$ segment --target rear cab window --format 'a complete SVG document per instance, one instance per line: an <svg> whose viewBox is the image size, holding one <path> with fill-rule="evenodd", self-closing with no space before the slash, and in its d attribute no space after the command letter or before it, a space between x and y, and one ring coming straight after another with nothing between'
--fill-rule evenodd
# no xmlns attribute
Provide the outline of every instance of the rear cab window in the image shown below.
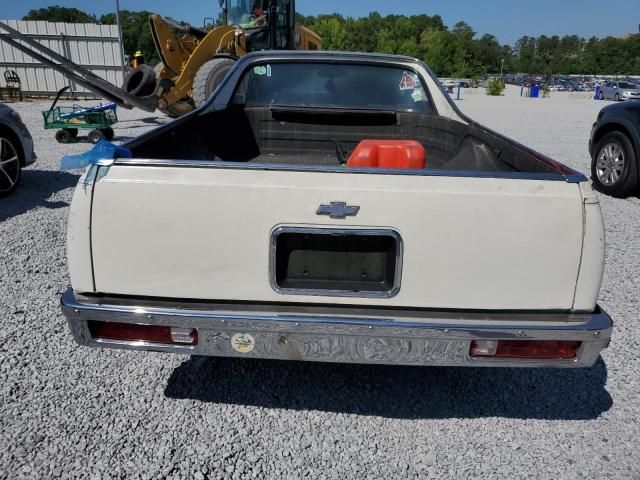
<svg viewBox="0 0 640 480"><path fill-rule="evenodd" d="M233 98L233 104L249 107L290 106L312 108L376 109L411 112L430 113L434 111L420 77L414 72L401 68L365 65L342 64L332 64L276 63L255 65L246 72Z"/></svg>

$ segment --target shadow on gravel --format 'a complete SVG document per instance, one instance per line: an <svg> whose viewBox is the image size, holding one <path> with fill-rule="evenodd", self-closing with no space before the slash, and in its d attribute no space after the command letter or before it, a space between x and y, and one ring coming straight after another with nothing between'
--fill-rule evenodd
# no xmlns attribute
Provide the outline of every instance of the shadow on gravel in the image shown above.
<svg viewBox="0 0 640 480"><path fill-rule="evenodd" d="M592 369L563 370L400 367L383 366L284 362L220 358L192 357L173 371L165 390L166 397L177 399L192 399L207 402L300 410L314 410L407 419L421 419L497 417L528 419L571 420L593 419L611 408L613 401L605 388L607 369L601 358Z"/></svg>
<svg viewBox="0 0 640 480"><path fill-rule="evenodd" d="M123 120L118 122L118 126L121 128L133 129L138 128L147 128L154 125L159 126L163 125L167 123L172 120L170 118L146 117L141 119L127 120ZM131 125L127 125L123 128L123 124L133 124Z"/></svg>
<svg viewBox="0 0 640 480"><path fill-rule="evenodd" d="M71 173L60 171L51 171L26 169L22 171L22 177L16 191L9 196L0 200L0 223L9 218L20 215L38 207L42 207L52 209L67 207L69 204L63 201L51 201L47 200L51 195L59 191L75 186L78 182L79 176Z"/></svg>

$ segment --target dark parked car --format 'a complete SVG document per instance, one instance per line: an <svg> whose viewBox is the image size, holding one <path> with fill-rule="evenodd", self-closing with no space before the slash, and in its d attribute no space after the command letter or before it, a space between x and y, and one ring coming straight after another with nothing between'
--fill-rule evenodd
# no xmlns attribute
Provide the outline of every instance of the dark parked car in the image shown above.
<svg viewBox="0 0 640 480"><path fill-rule="evenodd" d="M593 127L589 144L589 148L592 159L592 179L596 188L602 192L611 196L622 197L638 194L640 187L639 169L640 151L640 102L626 102L621 104L613 104L602 109Z"/></svg>
<svg viewBox="0 0 640 480"><path fill-rule="evenodd" d="M34 162L36 158L33 148L33 141L31 136L25 125L22 121L18 113L4 103L0 103L0 198L8 195L16 189L21 175L21 169L26 166Z"/></svg>

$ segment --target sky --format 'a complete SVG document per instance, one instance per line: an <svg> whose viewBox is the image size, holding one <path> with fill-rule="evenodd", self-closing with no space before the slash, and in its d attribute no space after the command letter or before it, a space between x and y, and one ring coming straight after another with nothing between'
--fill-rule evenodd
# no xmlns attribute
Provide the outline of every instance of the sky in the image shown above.
<svg viewBox="0 0 640 480"><path fill-rule="evenodd" d="M305 15L337 12L347 16L366 16L374 10L382 14L417 14L440 15L449 27L461 20L465 21L480 35L487 33L494 34L501 43L513 45L517 39L525 35L531 36L576 34L585 38L623 35L629 33L637 33L640 22L640 0L537 0L529 2L517 0L350 0L297 0L297 11ZM217 0L120 0L120 9L152 11L197 25L202 25L204 17L215 17L219 10ZM74 7L97 15L115 10L115 0L0 0L0 18L19 19L31 9L55 5Z"/></svg>

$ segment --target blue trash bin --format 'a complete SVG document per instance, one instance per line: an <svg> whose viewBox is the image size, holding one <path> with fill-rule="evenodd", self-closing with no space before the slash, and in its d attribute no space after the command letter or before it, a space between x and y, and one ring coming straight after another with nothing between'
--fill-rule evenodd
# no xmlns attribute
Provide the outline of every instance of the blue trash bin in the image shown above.
<svg viewBox="0 0 640 480"><path fill-rule="evenodd" d="M540 86L539 84L535 84L531 86L531 90L530 97L533 98L539 98Z"/></svg>
<svg viewBox="0 0 640 480"><path fill-rule="evenodd" d="M597 85L595 89L595 93L594 98L596 100L600 100L601 85Z"/></svg>

